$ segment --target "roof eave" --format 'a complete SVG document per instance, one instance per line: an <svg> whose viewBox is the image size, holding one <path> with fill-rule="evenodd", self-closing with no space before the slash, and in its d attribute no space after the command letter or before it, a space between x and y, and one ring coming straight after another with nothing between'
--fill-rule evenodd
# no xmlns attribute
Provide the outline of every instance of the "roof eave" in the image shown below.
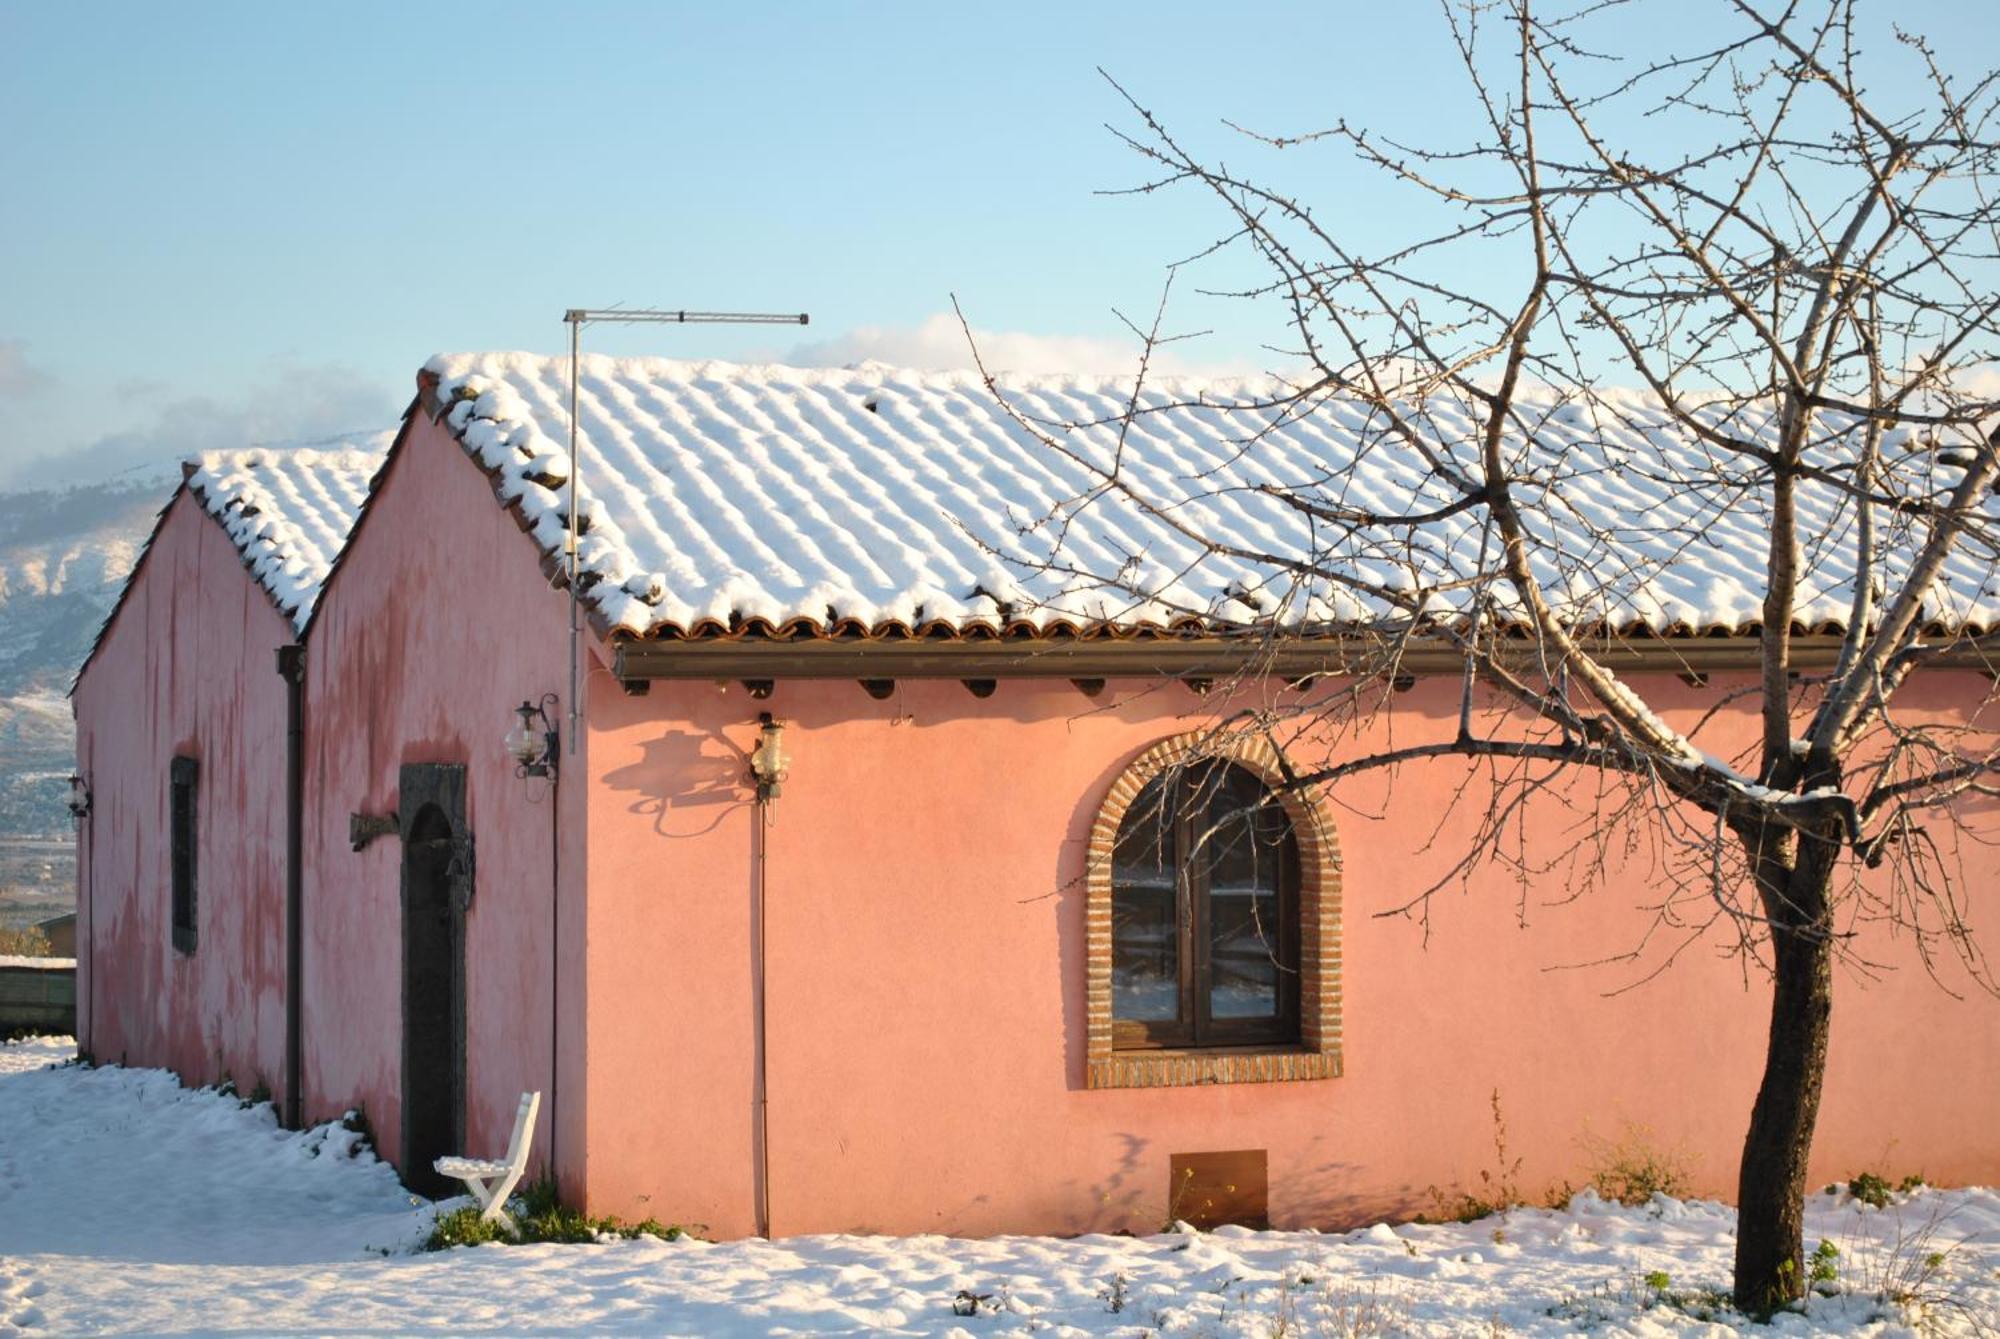
<svg viewBox="0 0 2000 1339"><path fill-rule="evenodd" d="M854 638L784 640L727 638L680 641L620 640L614 644L614 676L627 681L765 679L937 679L1181 677L1224 678L1248 672L1289 678L1380 672L1391 650L1381 637L1355 635L1306 638L1026 638L964 642ZM1592 655L1615 672L1691 674L1754 670L1761 664L1761 637L1751 636L1638 639L1593 648ZM1398 674L1459 674L1463 655L1451 645L1433 641L1403 645L1393 662ZM1836 664L1842 638L1818 634L1792 638L1792 663L1798 670L1825 670ZM1942 653L1932 664L1991 671L1997 664L1992 649L1970 642ZM1534 642L1519 643L1522 661L1536 656Z"/></svg>

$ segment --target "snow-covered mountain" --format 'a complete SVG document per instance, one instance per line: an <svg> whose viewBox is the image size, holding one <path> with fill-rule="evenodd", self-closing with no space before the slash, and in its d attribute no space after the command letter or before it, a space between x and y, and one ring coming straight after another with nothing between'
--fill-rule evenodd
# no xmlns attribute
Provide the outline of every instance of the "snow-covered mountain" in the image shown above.
<svg viewBox="0 0 2000 1339"><path fill-rule="evenodd" d="M0 837L67 834L70 826L64 805L74 753L73 721L63 694L116 597L179 474L169 467L100 484L63 489L0 493Z"/></svg>

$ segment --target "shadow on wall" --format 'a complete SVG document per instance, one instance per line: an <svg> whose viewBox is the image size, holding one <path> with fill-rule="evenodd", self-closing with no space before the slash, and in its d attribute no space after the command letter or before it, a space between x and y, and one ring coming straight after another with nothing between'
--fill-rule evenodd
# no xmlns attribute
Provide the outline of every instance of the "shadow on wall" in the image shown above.
<svg viewBox="0 0 2000 1339"><path fill-rule="evenodd" d="M672 728L658 738L642 742L640 760L608 772L603 779L612 790L637 794L627 811L650 817L656 834L667 837L696 837L714 830L733 809L750 804L751 795L745 780L749 770L749 754L719 734ZM687 815L684 825L673 821L678 812Z"/></svg>
<svg viewBox="0 0 2000 1339"><path fill-rule="evenodd" d="M1330 1155L1328 1136L1315 1136L1293 1166L1273 1165L1270 1169L1272 1200L1292 1205L1298 1226L1310 1226L1325 1231L1347 1231L1377 1223L1407 1221L1431 1206L1425 1190L1408 1181L1360 1193L1354 1188L1372 1172L1379 1177L1383 1168L1368 1169ZM1336 1123L1329 1113L1328 1125Z"/></svg>
<svg viewBox="0 0 2000 1339"><path fill-rule="evenodd" d="M1167 1210L1166 1183L1168 1178L1163 1171L1156 1186L1147 1175L1152 1163L1146 1156L1152 1141L1135 1133L1123 1132L1114 1136L1124 1147L1110 1175L1090 1188L1090 1203L1072 1218L1070 1230L1077 1233L1096 1231L1127 1231L1143 1234L1157 1230Z"/></svg>
<svg viewBox="0 0 2000 1339"><path fill-rule="evenodd" d="M1113 784L1146 745L1125 749L1112 759L1077 796L1066 831L1057 849L1051 884L1043 897L1052 907L1055 918L1062 987L1062 1009L1067 1087L1076 1092L1087 1087L1087 941L1085 925L1090 834Z"/></svg>

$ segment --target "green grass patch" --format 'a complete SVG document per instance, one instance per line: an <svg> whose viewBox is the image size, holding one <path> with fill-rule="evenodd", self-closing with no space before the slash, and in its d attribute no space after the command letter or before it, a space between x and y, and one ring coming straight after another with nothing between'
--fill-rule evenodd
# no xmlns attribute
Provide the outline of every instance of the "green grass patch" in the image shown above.
<svg viewBox="0 0 2000 1339"><path fill-rule="evenodd" d="M687 1226L664 1224L651 1217L634 1224L611 1216L592 1217L562 1203L554 1182L546 1179L533 1182L509 1201L507 1210L519 1229L517 1236L498 1224L482 1221L477 1207L467 1205L437 1216L423 1249L433 1251L480 1244L591 1243L609 1239L634 1239L646 1235L670 1242L691 1234Z"/></svg>

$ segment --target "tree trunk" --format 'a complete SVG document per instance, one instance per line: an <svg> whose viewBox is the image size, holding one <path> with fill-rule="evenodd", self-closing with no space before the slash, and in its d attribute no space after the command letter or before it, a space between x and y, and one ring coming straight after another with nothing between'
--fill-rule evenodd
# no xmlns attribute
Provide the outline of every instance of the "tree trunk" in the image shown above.
<svg viewBox="0 0 2000 1339"><path fill-rule="evenodd" d="M1822 1092L1831 1016L1832 946L1826 896L1831 873L1829 860L1804 858L1782 883L1781 895L1764 899L1772 925L1775 977L1766 1066L1753 1110L1739 1174L1739 1218L1734 1271L1734 1303L1741 1311L1761 1318L1803 1297L1807 1283L1803 1262L1803 1213L1810 1149Z"/></svg>

